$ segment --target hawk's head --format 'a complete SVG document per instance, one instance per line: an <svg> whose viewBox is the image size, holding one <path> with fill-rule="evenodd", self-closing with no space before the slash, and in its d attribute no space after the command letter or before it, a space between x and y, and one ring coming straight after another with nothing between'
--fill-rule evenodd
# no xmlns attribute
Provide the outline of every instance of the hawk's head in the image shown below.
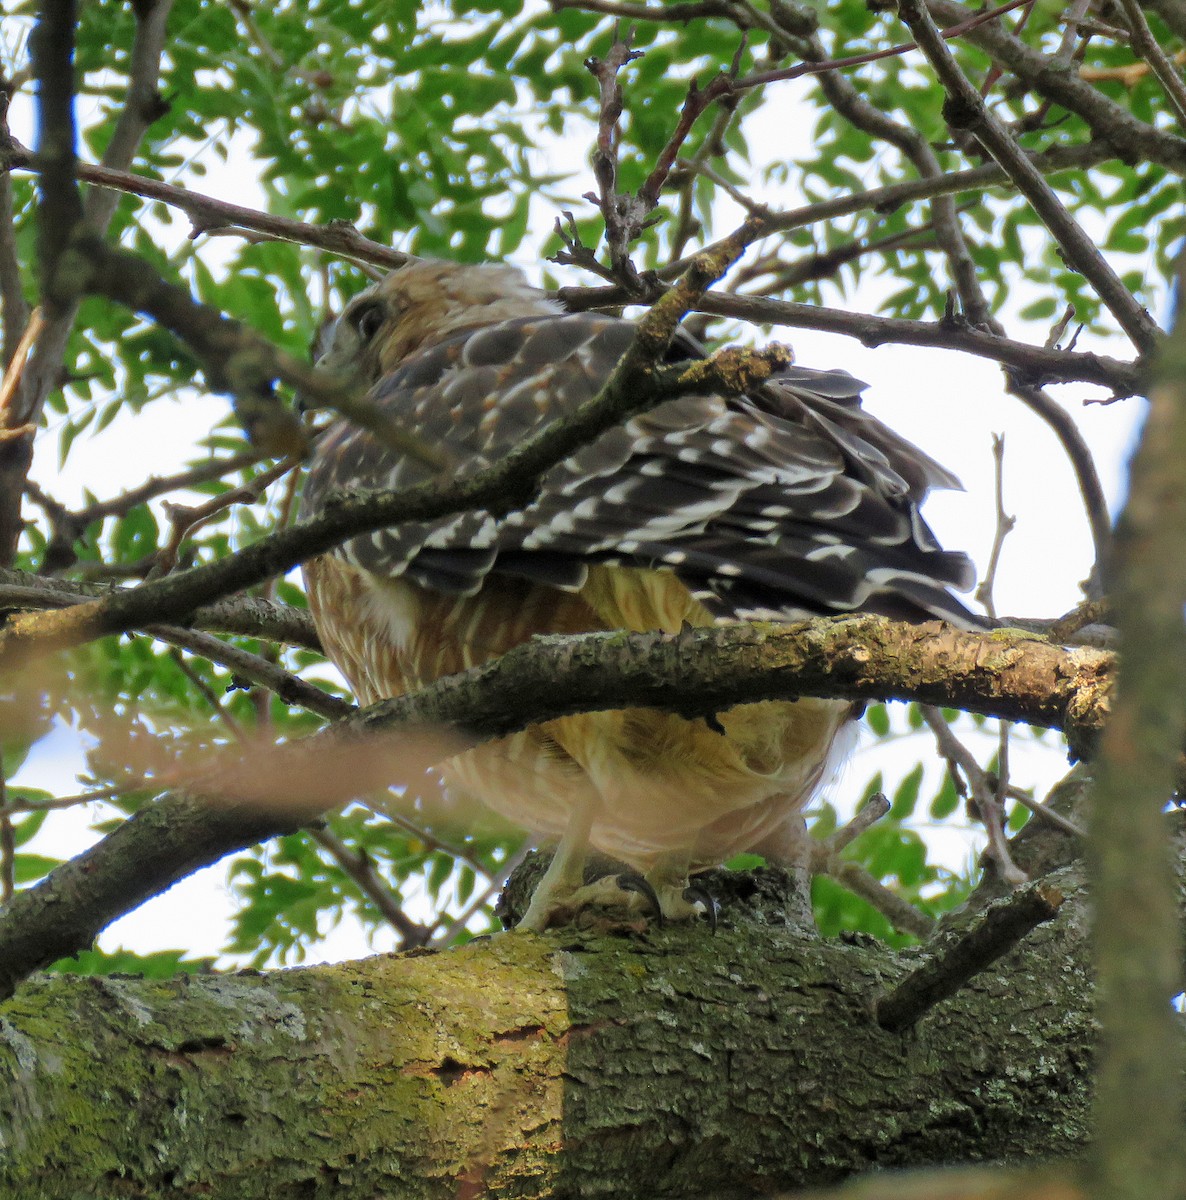
<svg viewBox="0 0 1186 1200"><path fill-rule="evenodd" d="M441 342L465 330L513 318L555 314L563 310L540 289L531 286L517 268L503 264L462 265L433 260L414 260L351 299L326 337L327 347L317 364L329 370L357 372L362 383L372 385L416 351Z"/></svg>

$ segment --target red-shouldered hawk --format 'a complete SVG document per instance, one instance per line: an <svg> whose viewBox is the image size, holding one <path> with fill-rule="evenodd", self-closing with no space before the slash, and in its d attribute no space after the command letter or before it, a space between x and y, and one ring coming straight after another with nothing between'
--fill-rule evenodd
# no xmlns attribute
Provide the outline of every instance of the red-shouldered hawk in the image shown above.
<svg viewBox="0 0 1186 1200"><path fill-rule="evenodd" d="M623 629L678 632L682 625L863 610L916 619L937 616L966 624L971 615L946 589L972 585L968 558L941 550L917 509L929 487L959 487L950 473L860 408L861 384L845 372L791 368L747 396L687 395L613 429L547 473L534 503L500 518L478 511L361 535L305 565L310 605L326 650L367 704L480 664L537 635ZM440 766L448 782L540 837L561 843L521 925L538 930L609 894L604 883L582 886L588 844L641 871L669 918L700 911L685 893L689 874L758 845L807 806L847 747L852 704L806 699L741 705L719 716L719 727L648 709L586 713L549 721L459 755ZM631 321L596 313L568 314L511 268L416 261L352 299L337 323L324 366L357 369L372 387L368 399L399 424L446 451L463 478L494 462L529 434L595 396L633 337ZM385 447L369 433L340 419L320 441L304 492L303 513L312 515L333 492L404 487L429 479L426 467Z"/></svg>

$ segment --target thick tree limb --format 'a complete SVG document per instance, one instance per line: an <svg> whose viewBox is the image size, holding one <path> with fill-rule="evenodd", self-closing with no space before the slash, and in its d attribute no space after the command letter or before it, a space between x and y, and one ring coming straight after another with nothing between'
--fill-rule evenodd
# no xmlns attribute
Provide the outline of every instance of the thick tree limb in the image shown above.
<svg viewBox="0 0 1186 1200"><path fill-rule="evenodd" d="M1145 430L1132 465L1129 497L1118 524L1108 590L1123 649L1115 714L1105 731L1089 825L1088 854L1094 888L1096 945L1103 1040L1099 1082L1097 1143L1093 1154L1096 1194L1109 1200L1176 1200L1186 1187L1186 1167L1182 1155L1183 1062L1177 1037L1181 1021L1170 1002L1180 989L1181 927L1176 901L1176 867L1165 834L1162 811L1175 786L1186 718L1186 492L1182 468L1186 455L1186 323L1180 315L1157 365Z"/></svg>
<svg viewBox="0 0 1186 1200"><path fill-rule="evenodd" d="M329 968L143 983L126 979L47 979L33 983L5 1007L0 1046L0 1126L11 1135L0 1184L18 1195L33 1183L66 1195L118 1171L119 1187L155 1196L179 1189L221 1200L265 1200L330 1186L338 1200L396 1194L403 1200L610 1195L622 1200L744 1196L825 1182L873 1168L1075 1156L1086 1141L1094 1037L1090 977L1077 914L1039 928L1027 944L1032 954L980 976L905 1038L881 1030L868 1014L873 995L918 960L865 941L825 941L739 920L712 939L693 926L627 940L565 930L542 936L510 934L442 953L379 957ZM1053 882L1075 896L1074 877L1065 871ZM89 1136L61 1137L64 1124Z"/></svg>
<svg viewBox="0 0 1186 1200"><path fill-rule="evenodd" d="M1020 632L1001 630L988 634L961 632L936 621L910 625L871 615L855 615L788 625L762 624L686 630L678 635L613 633L538 638L475 670L443 679L413 695L377 703L350 718L351 729L372 732L405 723L459 725L481 737L502 736L526 725L578 711L635 706L658 706L693 719L741 703L809 695L852 700L899 699L933 703L1064 730L1077 753L1089 755L1110 708L1116 661L1110 653L1087 648L1064 649Z"/></svg>

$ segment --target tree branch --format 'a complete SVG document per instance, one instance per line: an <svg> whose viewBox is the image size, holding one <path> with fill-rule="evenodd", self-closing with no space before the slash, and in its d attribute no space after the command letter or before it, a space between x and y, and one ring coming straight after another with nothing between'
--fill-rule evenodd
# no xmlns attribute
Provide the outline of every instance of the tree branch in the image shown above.
<svg viewBox="0 0 1186 1200"><path fill-rule="evenodd" d="M987 106L979 91L963 73L928 11L925 0L901 0L899 11L932 65L949 98L943 111L951 127L972 133L1007 172L1056 241L1069 266L1084 275L1136 347L1143 354L1153 350L1160 335L1157 326L1099 252L1094 243L1072 217L996 115Z"/></svg>
<svg viewBox="0 0 1186 1200"><path fill-rule="evenodd" d="M1186 139L1141 121L1098 89L1078 77L1077 63L1053 60L1013 35L998 22L989 22L965 33L966 40L980 48L1035 91L1081 117L1089 126L1094 137L1108 144L1126 162L1147 161L1159 164L1181 175L1186 174ZM927 7L938 23L949 25L975 14L956 0L927 0Z"/></svg>
<svg viewBox="0 0 1186 1200"><path fill-rule="evenodd" d="M1186 323L1179 314L1173 334L1165 341L1156 368L1145 429L1132 465L1128 500L1118 523L1108 591L1123 647L1116 710L1105 731L1089 823L1088 861L1092 878L1099 1002L1104 1044L1098 1073L1097 1129L1093 1155L1099 1196L1129 1200L1178 1197L1186 1181L1186 1167L1181 1154L1183 1101L1179 1019L1170 1002L1181 987L1181 931L1177 911L1175 870L1162 813L1176 783L1186 717L1186 496L1182 465L1186 460Z"/></svg>
<svg viewBox="0 0 1186 1200"><path fill-rule="evenodd" d="M79 163L78 178L98 187L157 201L178 209L190 217L192 238L214 231L250 231L283 241L312 246L343 257L389 269L399 269L414 256L366 238L344 220L321 225L297 221L220 200L201 193L121 170ZM0 168L6 172L15 169L34 171L38 169L36 156L18 143L11 141L0 149Z"/></svg>
<svg viewBox="0 0 1186 1200"><path fill-rule="evenodd" d="M293 645L321 652L321 644L311 617L307 610L248 596L238 596L195 609L189 621L190 625L213 632L238 635ZM94 584L79 584L0 568L0 610L42 610L68 607L113 594L110 587Z"/></svg>
<svg viewBox="0 0 1186 1200"><path fill-rule="evenodd" d="M890 1032L901 1033L913 1026L938 1003L951 997L973 977L1011 950L1038 925L1053 918L1063 903L1063 894L1047 883L1039 882L989 906L975 925L932 956L875 1003L875 1014L878 1025Z"/></svg>
<svg viewBox="0 0 1186 1200"><path fill-rule="evenodd" d="M1009 340L956 321L921 322L902 318L888 318L769 298L713 292L702 298L695 310L748 321L824 330L850 336L871 347L889 343L896 343L959 350L999 362L1022 373L1026 380L1045 382L1087 382L1111 389L1118 398L1141 393L1144 374L1139 366L1092 353L1060 350Z"/></svg>

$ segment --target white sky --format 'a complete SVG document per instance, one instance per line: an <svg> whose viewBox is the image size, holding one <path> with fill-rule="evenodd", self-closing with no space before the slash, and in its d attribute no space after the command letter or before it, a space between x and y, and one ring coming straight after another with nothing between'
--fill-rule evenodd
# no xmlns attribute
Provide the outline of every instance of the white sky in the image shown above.
<svg viewBox="0 0 1186 1200"><path fill-rule="evenodd" d="M1070 465L1049 428L1005 392L997 365L958 353L894 346L867 349L852 339L813 331L780 330L774 336L793 344L798 360L808 366L843 367L869 383L866 406L959 475L967 491L933 496L925 512L944 545L969 551L983 571L995 531L991 439L994 432L1006 436L1005 500L1018 525L1007 540L996 587L997 610L1011 615L1056 616L1076 605L1094 556ZM66 473L59 475L53 438L43 439L32 476L61 500L77 504L84 486L103 498L142 481L150 454L153 474L165 474L227 412L224 399L189 396L153 404L142 414L121 416L100 436L75 443ZM228 900L221 884L224 868L217 866L192 877L108 929L99 941L104 948L126 947L142 951L187 945L197 954L216 954L225 940ZM1096 457L1103 484L1114 507L1122 494L1126 463L1142 402L1082 406L1097 390L1084 385L1057 389L1058 399L1072 411ZM752 134L755 160L775 153L792 159L814 124L810 114L789 121L799 84L784 85ZM59 732L37 745L16 781L64 794L77 790L78 746L69 732ZM834 795L839 806L849 808L878 764L891 780L931 750L928 738L916 735L888 749L860 750ZM203 154L207 174L191 183L198 190L245 205L263 200L242 145L225 163L217 154ZM1014 782L1044 789L1066 769L1061 753L1021 732L1012 751ZM52 818L29 849L60 856L76 853L95 838L85 827L87 813ZM962 866L980 841L978 833L949 824L935 835L941 857L953 866ZM369 952L360 930L343 927L310 952L309 961L333 960ZM581 167L588 141L575 135L548 151L548 167ZM844 299L853 311L875 311L878 283L871 280ZM1131 358L1126 342L1084 338L1078 347ZM1041 344L1047 331L1006 318L1010 335ZM539 210L532 223L541 241L556 214ZM16 134L28 144L27 110L15 109ZM210 261L224 261L229 245L210 244ZM930 766L923 795L937 787L938 766ZM786 207L797 200L785 193L764 198ZM730 228L735 214L722 212L716 232ZM587 176L569 189L575 197L592 185ZM186 223L181 219L165 236L184 237ZM986 737L976 743L984 761L991 751ZM1034 297L1016 296L1016 309Z"/></svg>

